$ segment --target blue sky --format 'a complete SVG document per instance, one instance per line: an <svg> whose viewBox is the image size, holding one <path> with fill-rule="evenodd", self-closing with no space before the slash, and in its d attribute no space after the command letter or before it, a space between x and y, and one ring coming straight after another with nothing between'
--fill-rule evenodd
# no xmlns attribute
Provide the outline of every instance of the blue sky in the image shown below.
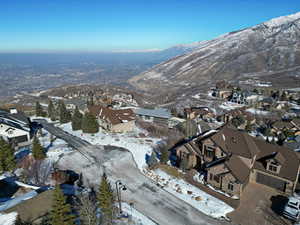
<svg viewBox="0 0 300 225"><path fill-rule="evenodd" d="M166 48L178 44L210 39L224 33L254 25L279 16L291 14L300 11L300 0L294 0L197 0L67 0L11 0L1 1L0 8L0 52L7 52L72 51L100 51Z"/></svg>

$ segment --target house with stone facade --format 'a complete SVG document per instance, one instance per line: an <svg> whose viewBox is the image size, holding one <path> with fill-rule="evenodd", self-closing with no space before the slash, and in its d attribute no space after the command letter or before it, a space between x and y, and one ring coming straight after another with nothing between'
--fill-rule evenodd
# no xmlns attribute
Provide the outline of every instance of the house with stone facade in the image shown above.
<svg viewBox="0 0 300 225"><path fill-rule="evenodd" d="M99 126L105 130L112 132L119 133L128 132L133 131L133 130L135 126L135 116L134 112L130 109L121 109L115 110L109 107L106 107L98 105L94 105L94 106L89 107L89 112L93 114L97 119Z"/></svg>
<svg viewBox="0 0 300 225"><path fill-rule="evenodd" d="M206 182L215 188L224 192L232 196L240 197L249 182L257 183L265 185L285 194L292 194L295 190L298 181L300 166L300 160L298 154L284 147L268 143L262 140L252 137L245 132L224 126L220 130L211 132L192 141L192 150L189 149L185 143L185 147L177 148L176 153L178 157L187 157L186 161L189 169L193 168L206 173Z"/></svg>

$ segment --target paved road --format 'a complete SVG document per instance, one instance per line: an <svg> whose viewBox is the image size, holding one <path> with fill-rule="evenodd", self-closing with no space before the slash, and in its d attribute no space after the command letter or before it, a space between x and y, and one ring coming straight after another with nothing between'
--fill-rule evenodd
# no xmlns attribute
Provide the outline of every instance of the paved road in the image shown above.
<svg viewBox="0 0 300 225"><path fill-rule="evenodd" d="M98 186L101 176L104 170L112 182L119 179L126 184L128 190L123 193L123 199L129 202L133 202L136 209L160 225L213 225L229 224L226 222L215 220L205 215L188 204L177 198L173 195L158 187L148 178L141 174L136 165L130 152L125 149L109 146L94 146L79 138L73 136L50 124L42 122L44 128L54 135L66 141L71 146L79 150L65 156L60 159L58 166L63 169L70 169L83 174L86 184L93 186Z"/></svg>

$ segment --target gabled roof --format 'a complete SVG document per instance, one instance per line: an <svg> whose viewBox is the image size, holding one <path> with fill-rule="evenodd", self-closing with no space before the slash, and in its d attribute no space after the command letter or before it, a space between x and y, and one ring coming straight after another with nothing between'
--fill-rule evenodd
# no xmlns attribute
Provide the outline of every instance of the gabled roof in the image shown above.
<svg viewBox="0 0 300 225"><path fill-rule="evenodd" d="M242 132L235 129L229 128L228 126L224 126L220 131L215 134L211 136L211 139L214 143L222 148L222 150L228 153L239 155L250 159L254 157L259 151L259 150L255 144L252 137L245 132Z"/></svg>
<svg viewBox="0 0 300 225"><path fill-rule="evenodd" d="M130 109L125 109L115 110L105 107L97 105L89 107L89 112L93 114L94 116L104 120L108 120L110 123L114 125L127 122L134 120L135 120L135 116L134 112Z"/></svg>
<svg viewBox="0 0 300 225"><path fill-rule="evenodd" d="M262 140L256 139L254 139L256 144L260 150L260 151L254 164L254 168L261 170L267 173L274 174L266 169L265 161L268 159L273 158L279 162L282 166L281 166L279 174L277 174L277 176L293 181L296 179L300 162L299 158L297 155L297 153L285 147L280 146L273 144L268 143Z"/></svg>
<svg viewBox="0 0 300 225"><path fill-rule="evenodd" d="M22 126L18 123L11 120L9 120L6 118L0 117L0 124L4 124L8 126L12 127L16 129L25 130L23 131L29 132L29 128L27 129L23 126Z"/></svg>
<svg viewBox="0 0 300 225"><path fill-rule="evenodd" d="M241 181L245 179L246 175L250 170L244 163L240 158L241 157L251 159L255 158L254 167L255 169L287 179L294 182L297 176L300 163L300 160L296 153L287 148L278 145L267 143L266 141L262 140L252 137L245 132L239 131L225 126L216 133L211 136L208 136L213 142L229 155L228 159L225 163L235 176ZM277 161L282 165L279 174L275 174L267 170L266 165L266 160L273 159Z"/></svg>
<svg viewBox="0 0 300 225"><path fill-rule="evenodd" d="M250 172L250 170L242 160L236 155L232 155L229 159L230 160L225 161L225 164L230 171L231 171L233 176L239 181L242 183L245 183L247 180L249 176Z"/></svg>

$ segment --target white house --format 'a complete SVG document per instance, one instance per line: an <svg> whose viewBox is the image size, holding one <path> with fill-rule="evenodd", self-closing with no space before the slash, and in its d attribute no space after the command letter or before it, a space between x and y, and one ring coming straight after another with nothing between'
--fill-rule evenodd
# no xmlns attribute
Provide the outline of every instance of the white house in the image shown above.
<svg viewBox="0 0 300 225"><path fill-rule="evenodd" d="M31 132L29 119L27 123L26 124L26 120L25 120L20 116L22 115L16 115L19 113L9 113L1 111L0 112L0 136L14 145L16 149L20 148L21 147L29 146L31 143Z"/></svg>

